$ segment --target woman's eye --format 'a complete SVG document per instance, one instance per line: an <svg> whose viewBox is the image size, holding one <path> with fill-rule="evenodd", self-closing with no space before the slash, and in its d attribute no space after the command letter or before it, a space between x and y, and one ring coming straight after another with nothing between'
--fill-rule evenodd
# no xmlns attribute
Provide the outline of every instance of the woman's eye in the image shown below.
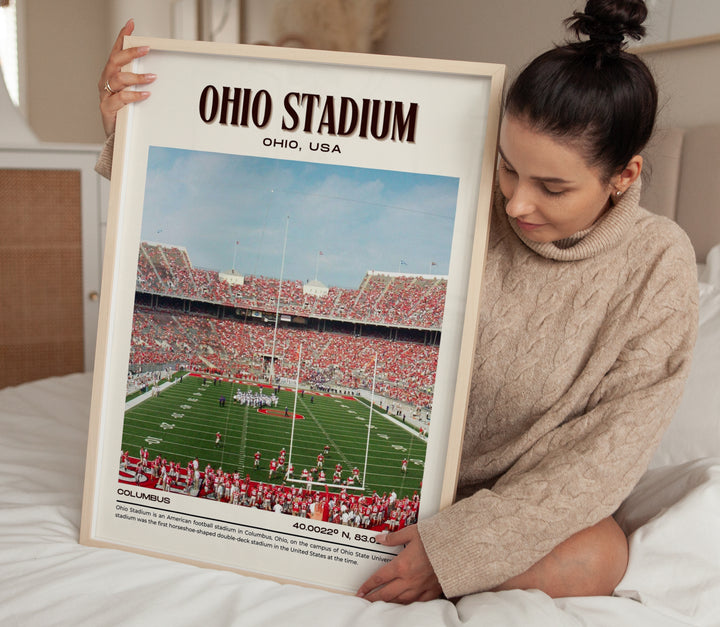
<svg viewBox="0 0 720 627"><path fill-rule="evenodd" d="M509 174L515 174L515 172L502 158L500 161L500 168L505 172Z"/></svg>
<svg viewBox="0 0 720 627"><path fill-rule="evenodd" d="M565 191L566 190L562 190L554 191L550 189L543 185L542 186L542 191L546 194L550 196L558 196L562 195Z"/></svg>

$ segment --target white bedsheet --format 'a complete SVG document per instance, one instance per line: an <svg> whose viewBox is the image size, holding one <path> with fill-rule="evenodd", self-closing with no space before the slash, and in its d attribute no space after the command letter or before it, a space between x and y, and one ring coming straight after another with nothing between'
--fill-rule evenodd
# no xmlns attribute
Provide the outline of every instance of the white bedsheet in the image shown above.
<svg viewBox="0 0 720 627"><path fill-rule="evenodd" d="M466 625L535 627L618 626L647 627L720 626L720 459L706 458L689 464L655 469L647 475L621 510L621 521L632 533L630 567L618 590L621 597L563 599L554 601L539 591L472 594L455 605L443 600L405 606L367 602L357 598L187 565L121 551L80 546L78 538L91 377L80 373L0 390L0 625L20 626L83 625L170 625L317 626L420 626Z"/></svg>

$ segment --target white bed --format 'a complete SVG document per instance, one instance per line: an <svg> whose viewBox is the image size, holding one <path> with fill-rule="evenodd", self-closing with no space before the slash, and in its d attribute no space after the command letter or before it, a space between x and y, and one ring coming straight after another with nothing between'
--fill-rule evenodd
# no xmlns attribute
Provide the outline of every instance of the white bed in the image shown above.
<svg viewBox="0 0 720 627"><path fill-rule="evenodd" d="M390 625L606 626L661 627L720 625L720 310L720 246L712 250L701 276L701 325L695 359L686 392L674 423L653 460L653 465L621 509L617 517L630 536L630 566L614 597L551 599L539 591L516 591L470 595L456 604L443 600L405 606L367 602L358 598L217 571L121 551L86 547L78 543L82 488L92 376L84 373L43 380L0 390L0 624L29 626L72 625L274 625L280 624L349 626Z"/></svg>
<svg viewBox="0 0 720 627"><path fill-rule="evenodd" d="M647 473L616 515L630 537L630 565L613 597L552 599L537 590L474 594L454 603L444 600L406 606L367 602L358 598L264 580L116 550L86 547L78 541L92 375L79 374L50 378L0 391L0 626L212 625L385 626L441 627L446 625L632 627L720 626L720 247L707 243L708 233L720 234L717 209L693 225L684 207L717 207L720 201L719 177L710 177L709 198L698 199L692 153L707 168L709 150L720 170L720 126L712 132L702 129L692 134L667 135L656 160L655 177L668 190L646 203L675 218L688 231L705 263L700 269L700 329L690 378L676 416ZM661 200L676 200L669 209Z"/></svg>

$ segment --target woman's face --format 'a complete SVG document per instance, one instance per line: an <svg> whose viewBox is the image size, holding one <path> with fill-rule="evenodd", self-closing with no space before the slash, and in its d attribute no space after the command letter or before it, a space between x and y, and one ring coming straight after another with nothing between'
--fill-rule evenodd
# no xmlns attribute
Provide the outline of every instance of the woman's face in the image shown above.
<svg viewBox="0 0 720 627"><path fill-rule="evenodd" d="M506 116L502 124L499 142L500 161L498 176L501 191L507 200L506 211L529 240L541 243L551 242L566 238L591 226L610 206L610 196L614 188L612 182L606 183L602 181L599 170L587 166L583 157L573 146L533 130L519 118Z"/></svg>

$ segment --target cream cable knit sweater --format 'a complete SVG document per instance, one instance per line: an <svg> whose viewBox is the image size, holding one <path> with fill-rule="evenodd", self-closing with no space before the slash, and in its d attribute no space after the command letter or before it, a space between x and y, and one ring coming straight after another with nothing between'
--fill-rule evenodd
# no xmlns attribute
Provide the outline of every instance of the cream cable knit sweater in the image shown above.
<svg viewBox="0 0 720 627"><path fill-rule="evenodd" d="M112 163L114 144L114 132L111 135L107 137L104 144L95 166L95 171L105 178L110 179L111 177Z"/></svg>
<svg viewBox="0 0 720 627"><path fill-rule="evenodd" d="M481 312L464 443L457 503L419 524L420 535L446 596L451 597L487 590L528 569L569 536L611 515L640 478L678 403L688 371L697 328L697 283L694 253L688 238L676 224L639 208L639 181L591 229L563 242L540 244L527 240L504 213L504 201L498 192L495 203L482 296Z"/></svg>

